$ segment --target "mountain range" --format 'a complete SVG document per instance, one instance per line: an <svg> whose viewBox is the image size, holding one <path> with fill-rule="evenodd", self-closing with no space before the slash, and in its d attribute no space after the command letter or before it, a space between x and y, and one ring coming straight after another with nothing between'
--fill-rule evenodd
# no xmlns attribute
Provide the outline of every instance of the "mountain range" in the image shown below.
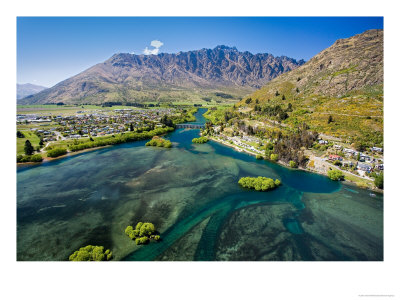
<svg viewBox="0 0 400 300"><path fill-rule="evenodd" d="M98 104L106 102L129 102L190 101L216 100L225 98L238 100L245 95L255 90L281 74L297 68L304 64L303 60L298 61L285 56L276 57L268 53L254 54L247 52L240 52L234 47L218 46L213 49L204 49L173 54L163 53L156 55L139 55L124 53L116 54L104 62L100 63L37 94L25 98L19 101L20 104L69 103L89 103Z"/></svg>
<svg viewBox="0 0 400 300"><path fill-rule="evenodd" d="M43 90L47 89L47 87L27 83L25 84L17 84L17 99L21 99L26 97L37 93L42 91Z"/></svg>

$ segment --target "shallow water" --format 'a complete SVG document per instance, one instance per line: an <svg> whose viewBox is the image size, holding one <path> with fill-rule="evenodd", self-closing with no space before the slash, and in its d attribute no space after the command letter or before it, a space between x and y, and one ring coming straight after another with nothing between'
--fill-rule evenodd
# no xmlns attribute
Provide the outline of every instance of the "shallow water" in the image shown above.
<svg viewBox="0 0 400 300"><path fill-rule="evenodd" d="M165 136L173 142L173 149L163 149L144 146L145 141L129 143L92 151L41 164L37 166L19 167L17 173L17 260L67 260L69 255L78 248L89 244L102 245L112 250L116 260L361 260L383 260L383 196L370 197L369 192L355 187L348 188L338 182L331 181L326 177L297 170L291 170L269 162L256 160L253 156L239 152L212 141L206 144L192 144L191 139L200 135L197 129L180 129ZM144 246L138 246L123 234L126 226L135 224L140 221L153 222L161 233L162 241ZM258 192L238 187L237 180L243 176L263 176L280 179L283 184L271 192ZM203 108L196 115L198 124L204 123Z"/></svg>

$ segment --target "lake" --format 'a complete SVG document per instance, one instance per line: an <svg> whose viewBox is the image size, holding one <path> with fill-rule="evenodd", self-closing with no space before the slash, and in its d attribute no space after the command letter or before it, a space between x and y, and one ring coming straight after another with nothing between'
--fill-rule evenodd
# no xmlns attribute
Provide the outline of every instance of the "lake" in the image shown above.
<svg viewBox="0 0 400 300"><path fill-rule="evenodd" d="M81 247L88 245L100 245L112 250L115 260L136 261L158 260L201 261L270 261L383 261L383 195L371 197L369 191L332 181L324 176L298 170L291 170L270 162L257 160L253 157L212 141L205 144L192 144L191 139L199 136L199 129L179 129L165 136L173 143L173 148L144 147L145 141L128 143L70 156L33 166L17 166L17 259L23 261L68 260L69 255ZM161 234L162 241L139 247L124 234L127 225L135 225L138 221L154 223ZM241 176L263 176L278 179L283 183L277 189L265 192L243 189L237 183ZM204 124L203 109L198 110L195 124Z"/></svg>

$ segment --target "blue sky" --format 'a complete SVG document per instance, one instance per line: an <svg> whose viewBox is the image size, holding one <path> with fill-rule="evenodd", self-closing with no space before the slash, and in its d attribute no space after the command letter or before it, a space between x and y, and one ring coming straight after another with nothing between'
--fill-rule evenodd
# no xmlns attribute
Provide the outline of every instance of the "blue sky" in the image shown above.
<svg viewBox="0 0 400 300"><path fill-rule="evenodd" d="M173 53L204 48L213 48L218 45L236 46L240 51L249 51L253 53L270 53L276 56L285 55L292 58L308 60L322 50L330 46L339 38L346 38L370 29L383 28L383 18L379 17L222 17L169 17L161 18L139 17L126 18L118 17L70 17L17 17L17 83L32 83L49 87L111 57L115 53L125 52L138 54L162 52Z"/></svg>

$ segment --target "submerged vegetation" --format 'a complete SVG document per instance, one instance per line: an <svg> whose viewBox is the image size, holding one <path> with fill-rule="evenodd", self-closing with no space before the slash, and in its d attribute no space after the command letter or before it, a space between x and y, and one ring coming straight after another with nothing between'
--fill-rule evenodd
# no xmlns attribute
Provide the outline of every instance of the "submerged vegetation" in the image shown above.
<svg viewBox="0 0 400 300"><path fill-rule="evenodd" d="M150 141L145 144L147 146L162 147L167 148L171 148L172 146L172 145L171 141L163 139L157 136L154 136Z"/></svg>
<svg viewBox="0 0 400 300"><path fill-rule="evenodd" d="M135 241L137 245L149 243L150 239L154 239L155 241L159 241L160 239L160 235L156 234L157 232L153 223L144 222L140 222L135 226L135 230L132 226L128 226L125 230L125 234L131 239Z"/></svg>
<svg viewBox="0 0 400 300"><path fill-rule="evenodd" d="M112 257L112 252L108 248L105 252L103 246L95 246L89 245L81 248L69 256L69 260L72 261L107 261L111 259Z"/></svg>
<svg viewBox="0 0 400 300"><path fill-rule="evenodd" d="M260 177L243 177L238 181L239 185L240 185L245 188L249 188L254 189L258 191L266 191L278 187L281 183L277 178L274 182L274 180L270 178L264 177L258 176Z"/></svg>
<svg viewBox="0 0 400 300"><path fill-rule="evenodd" d="M202 136L198 138L193 138L192 141L193 143L197 143L201 144L206 143L208 142L208 138L204 136Z"/></svg>

